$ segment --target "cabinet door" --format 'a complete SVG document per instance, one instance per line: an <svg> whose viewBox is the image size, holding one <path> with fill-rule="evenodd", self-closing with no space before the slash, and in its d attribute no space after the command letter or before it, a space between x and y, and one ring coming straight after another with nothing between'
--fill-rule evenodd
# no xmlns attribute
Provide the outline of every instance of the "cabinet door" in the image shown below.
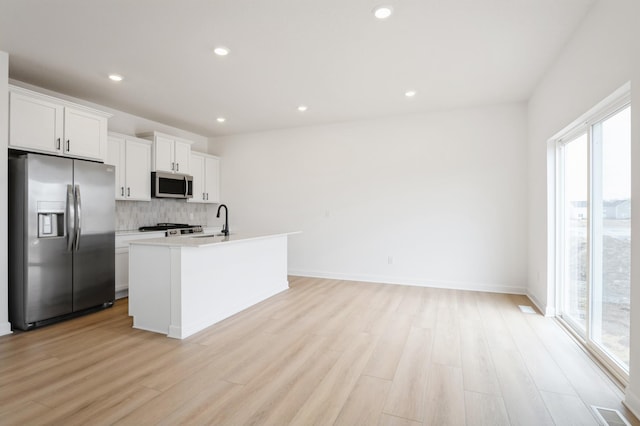
<svg viewBox="0 0 640 426"><path fill-rule="evenodd" d="M193 198L187 200L187 202L196 203L202 203L206 202L205 183L205 157L194 153L191 156L191 160L190 164L191 168L191 174L193 177Z"/></svg>
<svg viewBox="0 0 640 426"><path fill-rule="evenodd" d="M128 200L150 201L151 197L150 167L151 151L150 145L146 143L133 140L127 139L126 144L126 195Z"/></svg>
<svg viewBox="0 0 640 426"><path fill-rule="evenodd" d="M125 172L125 139L113 136L108 136L108 143L106 164L110 164L116 167L115 180L115 200L125 200L125 181L126 177Z"/></svg>
<svg viewBox="0 0 640 426"><path fill-rule="evenodd" d="M115 289L116 293L124 290L128 290L128 270L129 262L128 258L129 252L128 246L127 248L115 248Z"/></svg>
<svg viewBox="0 0 640 426"><path fill-rule="evenodd" d="M153 167L154 171L161 171L174 172L175 167L174 156L174 140L160 136L156 136L154 141L153 150L153 154L154 162Z"/></svg>
<svg viewBox="0 0 640 426"><path fill-rule="evenodd" d="M18 93L10 93L9 146L34 151L52 153L58 153L61 149L63 133L63 107L59 104L53 103L43 99L34 98Z"/></svg>
<svg viewBox="0 0 640 426"><path fill-rule="evenodd" d="M205 157L205 185L206 199L208 203L220 203L219 177L220 167L220 162L218 158L209 157Z"/></svg>
<svg viewBox="0 0 640 426"><path fill-rule="evenodd" d="M191 149L190 144L182 142L175 140L175 155L174 160L176 164L176 172L186 174L190 174L190 169Z"/></svg>
<svg viewBox="0 0 640 426"><path fill-rule="evenodd" d="M107 124L106 118L93 114L89 112L67 107L64 112L64 154L79 157L104 161L106 157L106 146Z"/></svg>

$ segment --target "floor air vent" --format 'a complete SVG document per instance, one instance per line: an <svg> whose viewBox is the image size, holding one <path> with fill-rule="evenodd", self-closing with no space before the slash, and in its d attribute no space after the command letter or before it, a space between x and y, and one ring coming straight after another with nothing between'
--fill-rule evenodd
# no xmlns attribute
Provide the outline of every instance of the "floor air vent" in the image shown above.
<svg viewBox="0 0 640 426"><path fill-rule="evenodd" d="M522 312L528 314L536 314L536 312L531 306L523 305L518 305L518 306L521 311Z"/></svg>
<svg viewBox="0 0 640 426"><path fill-rule="evenodd" d="M592 406L596 416L600 424L604 426L632 426L622 415L618 410L600 407L596 406Z"/></svg>

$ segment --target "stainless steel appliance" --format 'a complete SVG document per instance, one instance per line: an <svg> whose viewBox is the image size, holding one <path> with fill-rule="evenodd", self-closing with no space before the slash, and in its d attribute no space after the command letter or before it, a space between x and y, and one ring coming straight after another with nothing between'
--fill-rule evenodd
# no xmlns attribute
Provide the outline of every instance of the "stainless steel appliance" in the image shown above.
<svg viewBox="0 0 640 426"><path fill-rule="evenodd" d="M24 330L98 307L112 306L115 297L115 231L114 166L80 160L29 153L11 153L9 161L9 306L10 321L13 327Z"/></svg>
<svg viewBox="0 0 640 426"><path fill-rule="evenodd" d="M152 197L161 198L170 198L187 199L193 197L193 177L189 175L157 171L158 172L152 172L151 183L151 193Z"/></svg>
<svg viewBox="0 0 640 426"><path fill-rule="evenodd" d="M203 233L203 227L199 225L193 225L177 223L157 223L159 224L148 226L139 227L139 231L143 232L156 231L166 231L164 236L176 236L188 234L198 234Z"/></svg>

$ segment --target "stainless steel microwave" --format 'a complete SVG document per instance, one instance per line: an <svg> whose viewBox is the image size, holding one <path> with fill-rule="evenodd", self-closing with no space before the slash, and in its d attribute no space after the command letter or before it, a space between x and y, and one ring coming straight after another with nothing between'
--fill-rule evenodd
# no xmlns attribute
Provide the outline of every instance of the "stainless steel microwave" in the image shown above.
<svg viewBox="0 0 640 426"><path fill-rule="evenodd" d="M189 175L174 173L157 171L151 173L151 196L157 198L172 198L187 199L193 197L193 177Z"/></svg>

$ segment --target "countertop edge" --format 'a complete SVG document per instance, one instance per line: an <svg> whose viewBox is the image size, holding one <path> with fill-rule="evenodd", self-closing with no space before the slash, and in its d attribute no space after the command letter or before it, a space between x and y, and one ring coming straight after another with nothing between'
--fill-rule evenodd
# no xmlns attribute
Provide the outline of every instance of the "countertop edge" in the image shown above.
<svg viewBox="0 0 640 426"><path fill-rule="evenodd" d="M220 236L195 238L192 236L181 236L143 239L139 239L129 242L130 245L165 246L166 247L190 247L195 248L230 244L262 239L294 235L302 233L302 231L294 231L290 232L285 232L265 234L232 234L227 237Z"/></svg>

